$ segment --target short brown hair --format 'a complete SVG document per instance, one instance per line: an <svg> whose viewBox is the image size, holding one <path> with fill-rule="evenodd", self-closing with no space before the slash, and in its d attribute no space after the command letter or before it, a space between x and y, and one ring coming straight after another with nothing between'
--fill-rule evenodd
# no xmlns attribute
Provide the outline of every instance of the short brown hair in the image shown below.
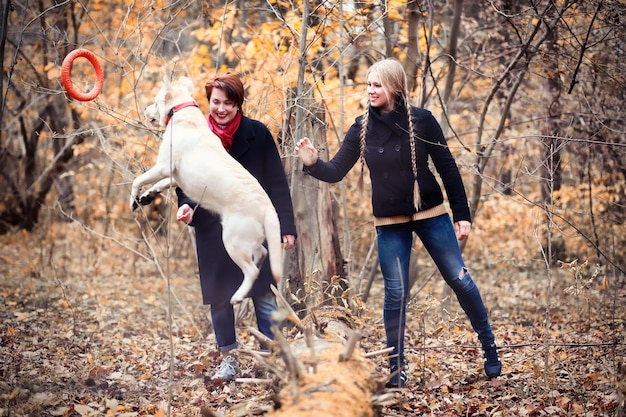
<svg viewBox="0 0 626 417"><path fill-rule="evenodd" d="M244 101L244 87L242 81L236 74L230 73L226 73L222 74L218 74L207 82L205 86L206 96L209 101L214 88L221 89L225 91L227 98L237 103L238 108L241 109Z"/></svg>

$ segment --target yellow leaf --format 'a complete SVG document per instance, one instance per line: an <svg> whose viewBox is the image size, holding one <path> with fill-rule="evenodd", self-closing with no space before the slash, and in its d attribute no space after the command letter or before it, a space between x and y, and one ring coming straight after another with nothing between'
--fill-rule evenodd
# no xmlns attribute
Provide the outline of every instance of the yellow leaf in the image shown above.
<svg viewBox="0 0 626 417"><path fill-rule="evenodd" d="M198 49L198 54L201 56L206 56L210 55L210 51L207 45L205 44L201 44Z"/></svg>

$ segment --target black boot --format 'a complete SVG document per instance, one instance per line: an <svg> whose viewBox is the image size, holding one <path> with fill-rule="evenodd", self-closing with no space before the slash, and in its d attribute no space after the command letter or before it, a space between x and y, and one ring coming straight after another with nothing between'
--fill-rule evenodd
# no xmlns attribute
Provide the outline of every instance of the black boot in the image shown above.
<svg viewBox="0 0 626 417"><path fill-rule="evenodd" d="M497 345L493 342L483 346L484 362L484 370L487 377L492 378L498 377L501 373L502 365L499 357Z"/></svg>

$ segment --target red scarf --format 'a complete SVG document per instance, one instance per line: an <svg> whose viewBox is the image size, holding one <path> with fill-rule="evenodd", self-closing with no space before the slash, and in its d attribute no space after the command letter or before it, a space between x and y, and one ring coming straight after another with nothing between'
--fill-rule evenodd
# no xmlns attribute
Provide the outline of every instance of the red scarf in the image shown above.
<svg viewBox="0 0 626 417"><path fill-rule="evenodd" d="M225 149L229 152L232 145L233 139L236 132L240 124L242 116L240 111L238 111L234 119L227 125L223 128L219 125L217 123L211 115L210 112L207 118L208 123L211 130L220 138Z"/></svg>

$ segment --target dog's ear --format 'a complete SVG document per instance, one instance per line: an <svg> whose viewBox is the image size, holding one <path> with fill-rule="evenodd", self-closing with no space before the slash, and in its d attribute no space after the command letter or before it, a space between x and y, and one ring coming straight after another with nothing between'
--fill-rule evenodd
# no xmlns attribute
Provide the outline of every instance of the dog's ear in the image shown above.
<svg viewBox="0 0 626 417"><path fill-rule="evenodd" d="M167 68L163 68L161 72L162 73L162 77L163 83L164 88L168 88L170 86L173 74L172 71L168 70Z"/></svg>
<svg viewBox="0 0 626 417"><path fill-rule="evenodd" d="M185 76L181 76L178 81L178 85L182 88L186 89L188 91L189 95L193 96L194 92L194 88L193 81L189 78Z"/></svg>

